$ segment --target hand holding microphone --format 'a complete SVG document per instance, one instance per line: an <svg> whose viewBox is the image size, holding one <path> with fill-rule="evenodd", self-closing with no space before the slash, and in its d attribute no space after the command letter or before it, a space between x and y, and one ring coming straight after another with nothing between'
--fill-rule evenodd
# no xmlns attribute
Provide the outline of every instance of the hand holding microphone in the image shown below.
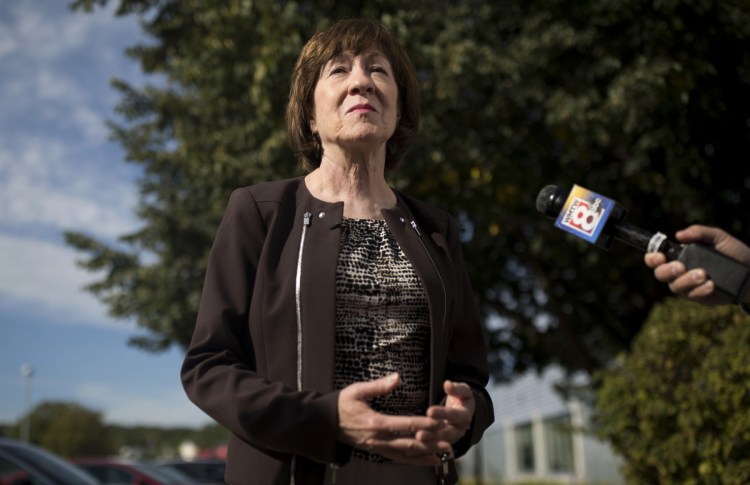
<svg viewBox="0 0 750 485"><path fill-rule="evenodd" d="M677 234L678 243L669 240L663 233L647 231L624 222L628 211L612 200L576 185L568 193L553 185L548 185L539 192L536 204L538 210L548 216L556 219L555 226L591 243L608 249L614 239L646 252L646 263L655 269L655 275L658 280L669 284L672 291L704 304L728 303L744 303L750 300L750 248L721 230L702 226L693 226Z"/></svg>
<svg viewBox="0 0 750 485"><path fill-rule="evenodd" d="M654 268L654 275L658 281L668 284L671 291L676 294L684 296L696 302L709 305L732 303L725 295L716 292L715 283L709 278L705 268L697 268L689 269L679 261L670 261L663 253L653 252L645 254L644 259L647 266ZM700 243L713 248L718 252L744 263L750 265L750 247L721 229L699 225L694 225L676 233L675 237L681 244ZM746 294L740 303L750 303L750 294Z"/></svg>

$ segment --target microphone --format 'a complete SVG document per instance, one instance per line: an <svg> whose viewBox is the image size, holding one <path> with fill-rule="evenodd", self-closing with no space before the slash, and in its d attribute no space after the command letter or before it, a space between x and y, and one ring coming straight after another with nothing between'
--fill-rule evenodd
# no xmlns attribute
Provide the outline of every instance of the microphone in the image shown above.
<svg viewBox="0 0 750 485"><path fill-rule="evenodd" d="M608 250L614 239L645 252L663 252L669 261L677 260L682 262L688 270L696 268L703 268L710 279L714 281L716 291L739 303L750 288L750 267L703 244L693 243L682 245L668 239L665 234L645 230L625 222L629 210L612 200L577 185L567 192L555 185L547 185L539 192L536 202L536 209L549 217L556 219L555 226L573 235Z"/></svg>

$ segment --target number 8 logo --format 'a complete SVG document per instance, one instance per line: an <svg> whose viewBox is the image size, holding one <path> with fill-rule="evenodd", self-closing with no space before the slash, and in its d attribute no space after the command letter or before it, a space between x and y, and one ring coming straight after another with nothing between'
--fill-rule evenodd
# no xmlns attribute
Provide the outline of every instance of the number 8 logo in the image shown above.
<svg viewBox="0 0 750 485"><path fill-rule="evenodd" d="M589 204L585 201L579 199L579 203L574 212L569 222L569 226L590 235L596 228L602 216L602 213L592 211Z"/></svg>

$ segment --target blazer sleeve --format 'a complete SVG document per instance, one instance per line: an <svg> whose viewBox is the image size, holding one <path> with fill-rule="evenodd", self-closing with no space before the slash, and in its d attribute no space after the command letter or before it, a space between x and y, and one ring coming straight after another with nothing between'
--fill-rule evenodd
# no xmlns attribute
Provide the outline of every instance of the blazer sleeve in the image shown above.
<svg viewBox="0 0 750 485"><path fill-rule="evenodd" d="M336 439L338 420L337 408L338 392L323 394L310 391L298 391L279 382L271 382L256 372L252 341L248 328L248 317L257 269L268 229L257 203L248 187L233 192L217 232L210 255L194 332L181 369L181 379L188 397L207 414L242 440L261 450L299 455L321 462L338 462Z"/></svg>
<svg viewBox="0 0 750 485"><path fill-rule="evenodd" d="M486 345L472 287L470 283L462 254L457 223L450 217L447 238L451 258L454 263L458 281L457 282L458 292L456 304L456 318L449 343L446 370L446 379L469 384L473 391L476 406L471 426L464 436L454 446L455 455L460 456L466 453L470 447L479 442L484 432L494 421L494 410L491 398L486 390L489 374Z"/></svg>

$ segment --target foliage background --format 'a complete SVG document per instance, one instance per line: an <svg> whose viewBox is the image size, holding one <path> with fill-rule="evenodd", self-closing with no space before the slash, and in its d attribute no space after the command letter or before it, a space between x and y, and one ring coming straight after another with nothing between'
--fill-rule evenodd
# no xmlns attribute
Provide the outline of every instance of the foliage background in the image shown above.
<svg viewBox="0 0 750 485"><path fill-rule="evenodd" d="M695 221L720 226L750 241L750 172L747 161L749 140L750 98L750 10L747 0L587 0L575 3L560 1L382 1L118 0L118 15L137 15L153 41L128 50L155 82L142 90L115 80L123 100L111 125L113 137L127 150L128 161L142 166L140 215L142 227L111 246L81 233L67 233L67 241L83 253L82 265L103 275L89 289L107 304L112 316L136 319L144 333L130 343L152 352L189 343L211 240L232 188L300 173L287 145L283 115L291 67L306 39L321 26L339 17L362 16L380 19L402 39L418 68L423 98L422 134L401 168L389 176L394 186L452 211L463 224L466 258L479 303L486 317L486 333L494 374L502 380L528 368L557 363L570 370L596 371L633 341L651 307L665 295L635 250L615 244L608 253L564 235L534 209L537 192L548 183L570 188L574 182L614 199L630 209L630 222L669 234ZM87 11L108 0L76 0L73 7Z"/></svg>
<svg viewBox="0 0 750 485"><path fill-rule="evenodd" d="M176 458L181 444L188 441L194 443L200 450L210 450L226 444L228 439L228 432L218 424L209 424L197 429L184 427L172 428L149 426L127 426L104 423L101 413L72 402L54 401L46 401L38 404L16 423L0 425L0 436L16 439L21 435L20 429L27 418L30 426L29 435L31 442L65 458L101 456L121 456L141 460L159 460Z"/></svg>
<svg viewBox="0 0 750 485"><path fill-rule="evenodd" d="M750 317L739 310L728 306L711 308L672 299L656 306L635 342L632 354L622 356L614 365L599 376L603 385L598 392L598 434L610 443L624 459L623 472L629 483L690 484L741 484L750 482L750 397L747 392L750 382L750 366L746 353L750 345Z"/></svg>

